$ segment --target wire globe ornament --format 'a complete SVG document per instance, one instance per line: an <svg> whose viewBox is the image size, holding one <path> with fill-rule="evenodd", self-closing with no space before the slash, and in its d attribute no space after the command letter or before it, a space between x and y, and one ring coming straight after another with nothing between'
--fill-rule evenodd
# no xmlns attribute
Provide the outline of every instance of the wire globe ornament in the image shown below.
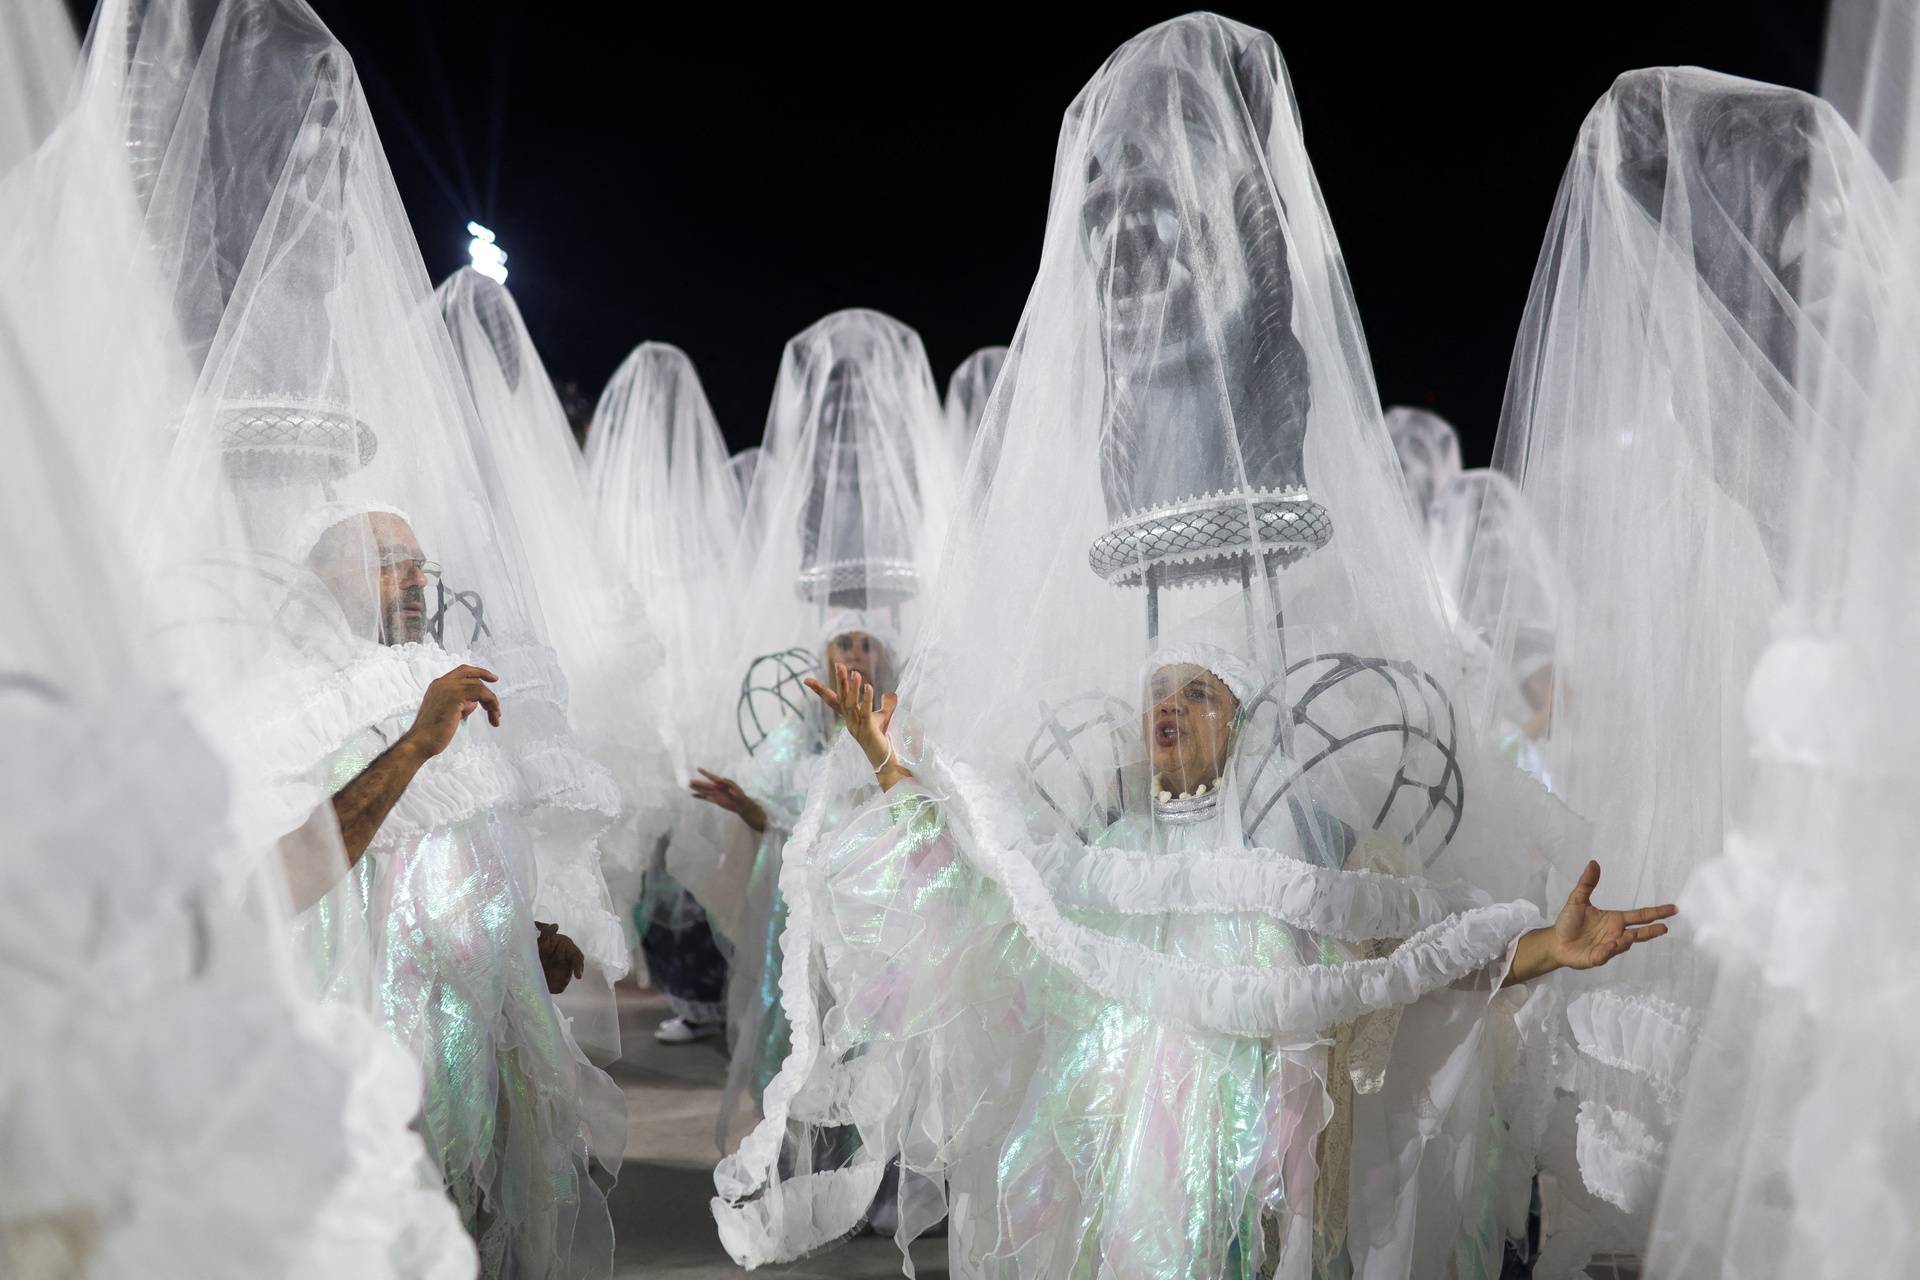
<svg viewBox="0 0 1920 1280"><path fill-rule="evenodd" d="M1294 804L1300 784L1364 751L1372 753L1368 769L1344 774L1345 792L1356 808L1354 818L1420 852L1423 865L1430 865L1455 834L1465 809L1465 781L1459 758L1458 721L1451 701L1435 677L1409 662L1336 652L1313 655L1290 664L1284 681L1258 695L1245 709L1247 733L1264 724L1272 737L1243 783L1243 819L1246 830L1256 830L1280 803ZM1363 791L1351 781L1356 776L1376 780Z"/></svg>
<svg viewBox="0 0 1920 1280"><path fill-rule="evenodd" d="M819 674L818 658L804 648L796 647L754 658L743 678L736 709L736 728L749 755L755 754L773 730L787 719L807 716L808 696L804 681Z"/></svg>

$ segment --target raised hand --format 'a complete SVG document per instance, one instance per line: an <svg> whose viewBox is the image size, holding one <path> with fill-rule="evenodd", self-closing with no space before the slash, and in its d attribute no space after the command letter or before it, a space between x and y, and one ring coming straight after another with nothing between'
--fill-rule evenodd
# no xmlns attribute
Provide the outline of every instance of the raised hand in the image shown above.
<svg viewBox="0 0 1920 1280"><path fill-rule="evenodd" d="M1677 914L1677 906L1670 904L1624 911L1596 909L1590 898L1600 879L1600 865L1595 861L1588 862L1552 927L1552 958L1560 968L1587 969L1602 966L1637 944L1664 936L1669 927L1660 922Z"/></svg>
<svg viewBox="0 0 1920 1280"><path fill-rule="evenodd" d="M835 663L834 668L835 686L830 690L810 676L804 682L845 724L849 734L861 747L872 767L880 771L895 754L888 733L898 702L897 695L890 692L880 697L858 672L849 672L847 665Z"/></svg>
<svg viewBox="0 0 1920 1280"><path fill-rule="evenodd" d="M1523 983L1559 968L1590 969L1604 965L1635 945L1656 939L1669 932L1663 921L1677 914L1677 906L1670 904L1624 911L1603 910L1592 906L1591 896L1600 881L1600 864L1589 861L1553 925L1528 931L1517 941L1504 985Z"/></svg>
<svg viewBox="0 0 1920 1280"><path fill-rule="evenodd" d="M735 813L756 833L763 833L768 825L764 810L733 781L700 767L697 771L701 776L690 781L690 791L696 798Z"/></svg>
<svg viewBox="0 0 1920 1280"><path fill-rule="evenodd" d="M404 737L411 738L425 757L437 756L449 746L461 723L477 708L485 706L489 723L497 728L501 722L501 707L496 694L486 686L499 680L495 673L474 665L460 665L429 683L412 726Z"/></svg>

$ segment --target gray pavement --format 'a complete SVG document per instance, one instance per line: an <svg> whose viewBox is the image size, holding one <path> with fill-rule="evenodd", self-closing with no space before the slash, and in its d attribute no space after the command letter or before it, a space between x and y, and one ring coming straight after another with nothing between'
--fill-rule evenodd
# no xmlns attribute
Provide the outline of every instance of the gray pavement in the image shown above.
<svg viewBox="0 0 1920 1280"><path fill-rule="evenodd" d="M628 1099L629 1133L624 1164L610 1202L616 1236L615 1280L703 1280L747 1274L732 1263L718 1242L708 1205L713 1192L712 1169L719 1157L714 1130L726 1072L724 1049L715 1041L667 1047L652 1039L653 1028L671 1013L664 998L649 990L620 987L623 1058L610 1071ZM899 1253L892 1241L868 1236L791 1266L764 1269L755 1275L803 1280L862 1280L903 1275ZM916 1273L927 1280L946 1280L945 1240L928 1240L914 1250Z"/></svg>

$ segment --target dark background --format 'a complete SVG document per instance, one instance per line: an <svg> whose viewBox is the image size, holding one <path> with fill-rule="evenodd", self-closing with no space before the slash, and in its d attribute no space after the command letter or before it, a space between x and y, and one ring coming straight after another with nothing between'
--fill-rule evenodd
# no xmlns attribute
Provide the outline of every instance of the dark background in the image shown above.
<svg viewBox="0 0 1920 1280"><path fill-rule="evenodd" d="M756 13L741 5L512 0L311 0L356 59L430 273L437 280L465 262L468 218L493 226L509 256L510 284L556 381L586 408L630 347L647 338L675 342L692 356L733 447L757 441L784 340L830 310L859 304L892 313L921 332L940 384L971 349L1011 338L1037 263L1058 123L1068 103L1113 49L1140 29L1184 11L1183 5L931 6ZM1817 82L1825 0L1627 0L1609 5L1385 4L1356 0L1304 3L1226 5L1226 14L1274 33L1291 70L1310 151L1348 262L1384 403L1425 404L1455 421L1471 464L1486 459L1495 429L1512 341L1561 172L1585 112L1622 70L1689 63L1811 90Z"/></svg>

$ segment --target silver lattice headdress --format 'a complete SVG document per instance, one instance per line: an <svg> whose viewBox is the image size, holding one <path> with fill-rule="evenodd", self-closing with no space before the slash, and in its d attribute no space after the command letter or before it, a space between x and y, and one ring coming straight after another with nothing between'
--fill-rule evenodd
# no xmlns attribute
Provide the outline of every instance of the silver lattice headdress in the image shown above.
<svg viewBox="0 0 1920 1280"><path fill-rule="evenodd" d="M340 407L283 397L224 402L216 414L224 465L237 481L262 484L331 483L359 470L372 461L379 445L373 429Z"/></svg>
<svg viewBox="0 0 1920 1280"><path fill-rule="evenodd" d="M1101 578L1117 586L1172 586L1241 580L1256 561L1265 571L1285 568L1328 543L1333 529L1330 513L1302 487L1246 493L1220 492L1143 510L1123 518L1092 544L1089 554L1090 565Z"/></svg>

